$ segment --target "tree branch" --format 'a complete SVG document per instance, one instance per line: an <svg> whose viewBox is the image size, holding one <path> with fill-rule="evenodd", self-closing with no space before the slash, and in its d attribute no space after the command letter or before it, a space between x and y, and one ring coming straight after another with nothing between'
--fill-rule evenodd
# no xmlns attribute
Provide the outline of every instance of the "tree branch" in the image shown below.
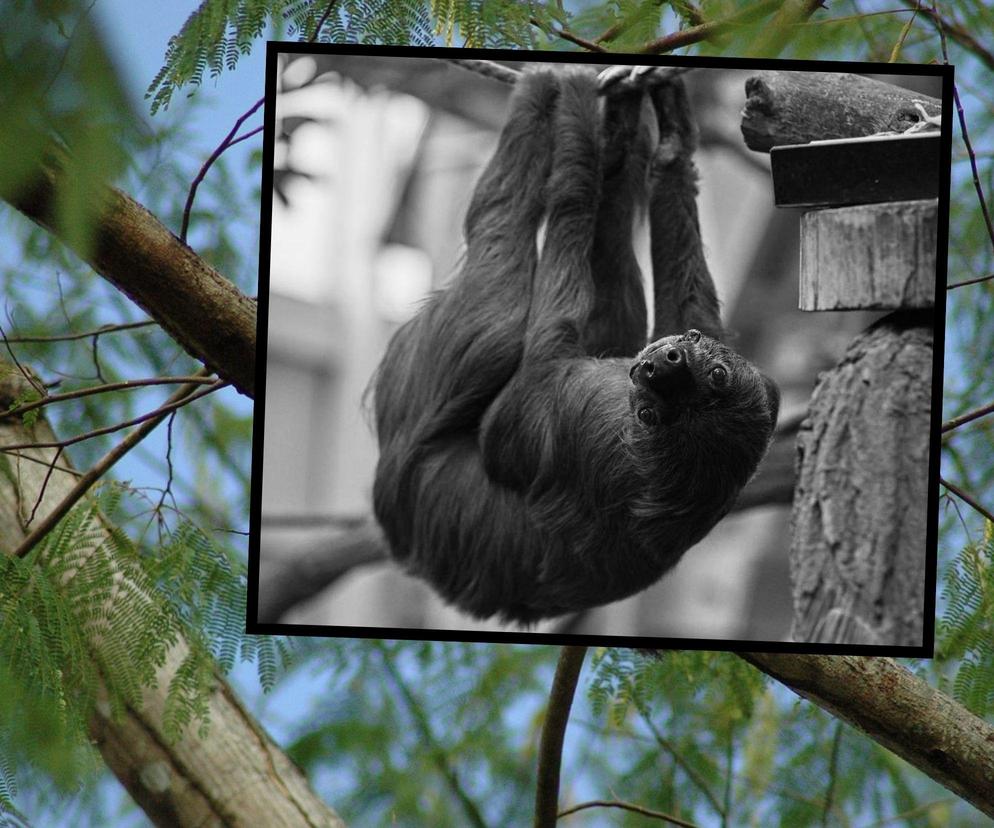
<svg viewBox="0 0 994 828"><path fill-rule="evenodd" d="M994 402L951 419L942 424L941 429L941 433L946 433L974 420L982 417L994 412Z"/></svg>
<svg viewBox="0 0 994 828"><path fill-rule="evenodd" d="M52 404L93 395L131 389L160 385L194 383L201 385L211 385L217 381L205 372L200 376L172 376L127 380L83 388L57 394L47 395L40 399L24 403L14 408L4 411L0 411L0 418L12 416L21 416L29 411Z"/></svg>
<svg viewBox="0 0 994 828"><path fill-rule="evenodd" d="M740 657L830 713L857 728L990 816L994 816L994 749L994 727L888 658L848 656L822 656L773 653L740 653Z"/></svg>
<svg viewBox="0 0 994 828"><path fill-rule="evenodd" d="M153 681L142 692L140 706L111 707L104 694L87 722L91 743L152 824L173 826L236 825L308 826L312 828L345 828L333 810L312 791L305 777L244 708L222 676L216 673L203 703L210 722L210 738L198 739L195 728L178 739L167 738L168 696L175 683L190 680L185 671L192 646L181 636L169 643ZM6 551L25 539L23 505L43 500L39 515L64 499L77 483L77 474L61 465L49 472L54 451L41 449L34 457L8 455L10 474L0 475L0 542ZM97 521L72 544L77 574L95 564L112 572L117 599L100 605L107 617L142 612L140 604L125 607L122 601L141 602L145 586L132 583L117 562L118 544L108 542L112 529ZM108 646L106 619L81 619L102 674L119 662L126 633L115 632L116 645ZM30 438L58 442L47 421L40 417L30 431L20 419L0 419L0 443L22 442ZM0 381L0 404L9 404L11 387L9 382ZM47 486L43 499L39 489ZM48 565L43 557L37 565Z"/></svg>
<svg viewBox="0 0 994 828"><path fill-rule="evenodd" d="M967 30L961 25L943 18L936 9L924 7L918 8L919 0L903 0L904 4L910 8L917 9L922 14L929 18L937 29L946 34L954 40L963 48L981 60L989 69L994 70L994 53L986 48Z"/></svg>
<svg viewBox="0 0 994 828"><path fill-rule="evenodd" d="M450 790L462 806L469 823L477 828L486 828L486 824L476 804L469 796L461 784L444 748L440 745L433 732L424 710L391 660L391 655L380 640L373 643L378 651L387 674L401 697L436 765Z"/></svg>
<svg viewBox="0 0 994 828"><path fill-rule="evenodd" d="M737 26L753 22L768 14L783 5L783 0L761 0L754 5L740 10L732 14L682 30L677 31L647 43L636 51L641 53L658 54L672 51L679 48L713 38L722 34Z"/></svg>
<svg viewBox="0 0 994 828"><path fill-rule="evenodd" d="M614 800L591 800L561 811L559 817L566 816L587 809L597 807L608 807L621 809L635 813L685 828L696 828L695 824L665 813L646 808L637 804Z"/></svg>
<svg viewBox="0 0 994 828"><path fill-rule="evenodd" d="M536 791L535 828L554 828L557 820L561 757L565 732L578 678L587 648L583 646L564 646L561 651L550 693L550 697L539 748Z"/></svg>
<svg viewBox="0 0 994 828"><path fill-rule="evenodd" d="M595 42L586 39L574 34L566 29L545 28L537 18L531 17L528 21L535 27L547 34L555 36L579 46L592 52L603 53L609 50Z"/></svg>
<svg viewBox="0 0 994 828"><path fill-rule="evenodd" d="M191 250L140 204L116 188L105 189L104 206L97 224L91 251L79 251L91 267L137 303L191 355L229 381L243 394L254 397L255 379L256 304ZM65 239L56 219L56 197L63 183L59 163L52 161L40 167L30 184L15 192L0 193L10 204L57 237Z"/></svg>
<svg viewBox="0 0 994 828"><path fill-rule="evenodd" d="M940 476L939 480L940 484L973 508L987 520L994 523L994 515L974 498L964 490Z"/></svg>
<svg viewBox="0 0 994 828"><path fill-rule="evenodd" d="M122 457L143 439L167 416L176 409L215 389L201 390L200 383L189 383L181 387L157 411L145 416L144 422L107 453L79 478L69 492L31 530L12 554L23 558L56 525L99 479ZM58 446L58 453L63 450L64 446ZM47 476L42 491L47 484Z"/></svg>

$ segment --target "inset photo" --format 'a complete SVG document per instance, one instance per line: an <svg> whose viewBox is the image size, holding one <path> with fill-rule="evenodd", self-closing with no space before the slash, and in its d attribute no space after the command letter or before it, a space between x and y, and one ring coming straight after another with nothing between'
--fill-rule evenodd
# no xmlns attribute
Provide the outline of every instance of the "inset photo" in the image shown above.
<svg viewBox="0 0 994 828"><path fill-rule="evenodd" d="M602 643L606 645L931 656L933 650L940 415L950 152L951 66L612 56L627 63L601 65L578 55L270 43L268 52L259 322L248 631L260 633L509 641Z"/></svg>

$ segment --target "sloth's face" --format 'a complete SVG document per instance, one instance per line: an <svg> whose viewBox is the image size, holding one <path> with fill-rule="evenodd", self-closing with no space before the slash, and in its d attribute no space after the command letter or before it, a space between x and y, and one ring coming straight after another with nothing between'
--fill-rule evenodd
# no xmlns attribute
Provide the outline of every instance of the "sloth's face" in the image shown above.
<svg viewBox="0 0 994 828"><path fill-rule="evenodd" d="M720 342L693 328L681 335L668 336L649 344L635 359L630 371L631 385L629 395L631 410L641 427L650 431L686 426L719 427L730 418L735 421L750 420L769 438L775 425L779 402L779 392L775 384L761 373L749 362Z"/></svg>

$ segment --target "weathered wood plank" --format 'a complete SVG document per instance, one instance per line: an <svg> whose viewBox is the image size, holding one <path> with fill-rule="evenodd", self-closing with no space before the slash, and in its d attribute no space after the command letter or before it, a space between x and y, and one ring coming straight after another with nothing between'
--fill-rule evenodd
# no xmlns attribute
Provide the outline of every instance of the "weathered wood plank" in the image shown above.
<svg viewBox="0 0 994 828"><path fill-rule="evenodd" d="M862 205L806 212L801 218L801 265L799 299L799 309L811 311L855 309L878 309L882 310L928 308L934 306L936 278L936 236L938 207L936 199Z"/></svg>

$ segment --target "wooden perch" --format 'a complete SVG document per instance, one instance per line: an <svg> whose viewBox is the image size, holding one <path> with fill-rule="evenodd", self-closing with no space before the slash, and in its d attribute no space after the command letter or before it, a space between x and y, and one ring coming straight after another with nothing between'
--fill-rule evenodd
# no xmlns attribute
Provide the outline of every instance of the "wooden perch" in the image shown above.
<svg viewBox="0 0 994 828"><path fill-rule="evenodd" d="M828 210L812 210L801 217L801 256L799 308L806 311L860 309L882 310L934 307L936 290L937 200L921 200L862 205Z"/></svg>
<svg viewBox="0 0 994 828"><path fill-rule="evenodd" d="M859 137L885 132L902 132L924 119L916 104L920 104L929 116L941 115L941 102L935 98L871 79L846 73L767 71L748 78L745 87L747 97L740 126L749 149L768 152L773 146L806 143L813 140Z"/></svg>

